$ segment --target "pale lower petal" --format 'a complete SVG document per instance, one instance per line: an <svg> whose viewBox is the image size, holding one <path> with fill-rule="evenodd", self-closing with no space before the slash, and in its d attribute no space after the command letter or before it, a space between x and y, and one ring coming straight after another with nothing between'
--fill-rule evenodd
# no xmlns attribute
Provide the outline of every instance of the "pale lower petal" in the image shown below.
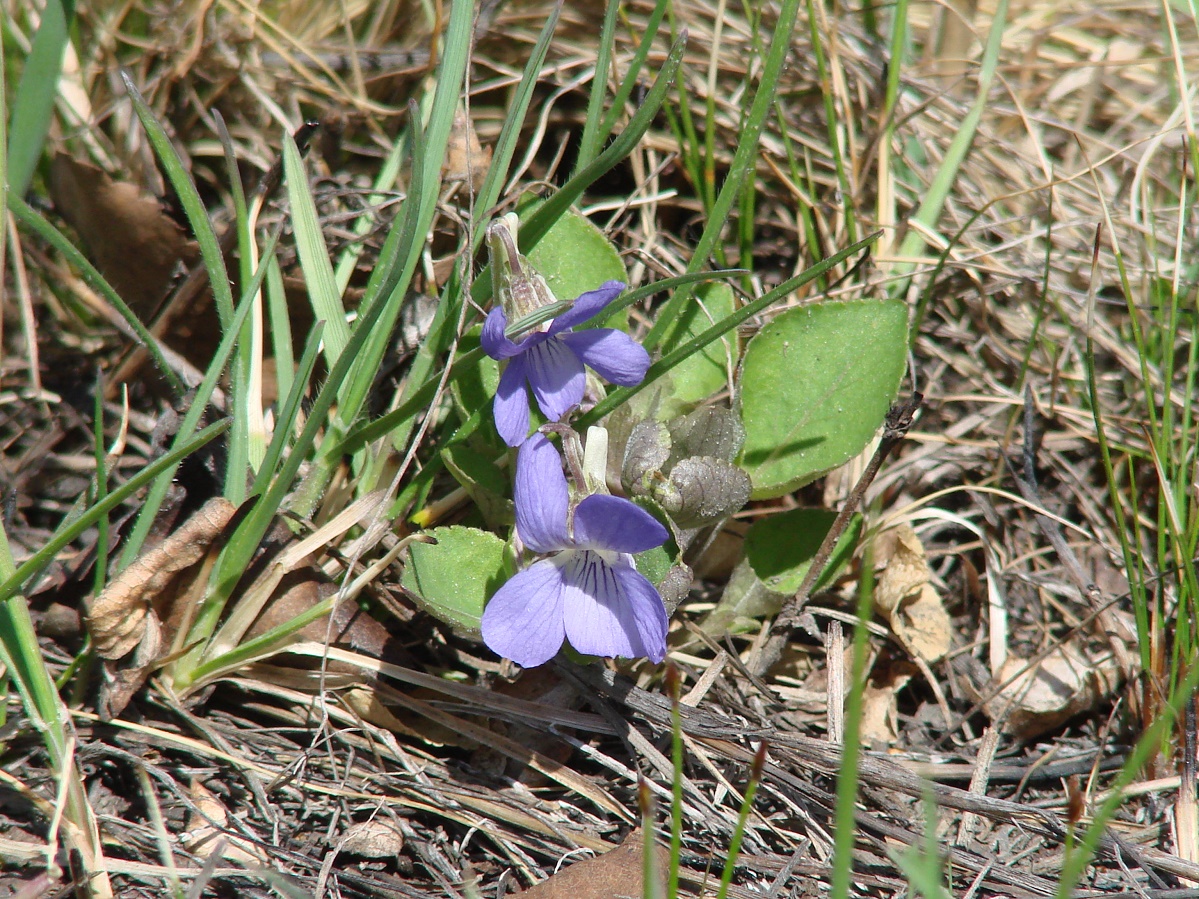
<svg viewBox="0 0 1199 899"><path fill-rule="evenodd" d="M669 535L665 527L647 511L626 499L603 494L594 494L582 500L575 509L573 537L575 545L581 548L631 553L643 552L663 544Z"/></svg>
<svg viewBox="0 0 1199 899"><path fill-rule="evenodd" d="M510 446L519 446L525 440L529 430L529 405L526 387L526 371L524 359L518 356L510 360L501 376L493 404L493 411L496 428L504 442Z"/></svg>
<svg viewBox="0 0 1199 899"><path fill-rule="evenodd" d="M518 573L504 584L489 601L482 616L481 629L485 644L497 654L527 668L542 664L554 657L560 648L565 634L563 612L563 571L551 561L543 560Z"/></svg>
<svg viewBox="0 0 1199 899"><path fill-rule="evenodd" d="M650 364L650 356L642 345L623 332L615 329L590 329L561 335L557 338L567 344L584 363L608 382L622 386L635 386L643 381Z"/></svg>
<svg viewBox="0 0 1199 899"><path fill-rule="evenodd" d="M586 322L617 298L626 286L623 282L613 280L606 282L597 289L583 293L575 301L571 308L555 318L549 330L549 334L557 334L567 329Z"/></svg>
<svg viewBox="0 0 1199 899"><path fill-rule="evenodd" d="M568 411L582 401L585 384L585 376L583 364L571 349L556 338L551 338L526 351L521 358L525 362L527 379L540 409L549 421L559 421Z"/></svg>
<svg viewBox="0 0 1199 899"><path fill-rule="evenodd" d="M571 543L567 533L568 489L559 453L543 434L535 433L523 443L518 453L514 497L517 530L521 539L527 547L538 553L548 553L567 548Z"/></svg>
<svg viewBox="0 0 1199 899"><path fill-rule="evenodd" d="M668 620L663 602L651 583L635 569L629 556L621 555L615 563L608 563L596 553L584 550L561 554L556 561L563 569L562 609L567 639L581 653L606 657L646 657L657 663L665 658Z"/></svg>

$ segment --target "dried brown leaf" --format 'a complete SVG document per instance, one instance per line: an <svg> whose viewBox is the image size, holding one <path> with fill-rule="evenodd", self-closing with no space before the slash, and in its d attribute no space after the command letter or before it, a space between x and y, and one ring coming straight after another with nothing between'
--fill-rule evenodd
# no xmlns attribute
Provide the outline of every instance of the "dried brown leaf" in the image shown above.
<svg viewBox="0 0 1199 899"><path fill-rule="evenodd" d="M199 779L193 779L190 785L190 797L194 806L188 817L185 833L181 835L181 844L189 851L202 857L209 855L214 849L221 847L221 857L229 861L252 865L261 865L266 859L254 843L227 832L229 814L223 803Z"/></svg>
<svg viewBox="0 0 1199 899"><path fill-rule="evenodd" d="M404 842L403 834L395 824L380 818L375 818L370 820L354 823L347 828L340 845L343 851L361 857L375 859L394 858L399 855L403 848Z"/></svg>
<svg viewBox="0 0 1199 899"><path fill-rule="evenodd" d="M930 582L931 573L921 541L909 525L901 524L880 534L876 546L876 560L881 567L872 597L877 611L887 619L900 643L914 656L928 663L936 662L950 650L952 635L952 623L939 595Z"/></svg>
<svg viewBox="0 0 1199 899"><path fill-rule="evenodd" d="M448 181L470 182L475 190L481 188L492 159L492 151L491 146L484 148L481 144L471 121L464 111L460 109L455 113L443 167L443 177Z"/></svg>
<svg viewBox="0 0 1199 899"><path fill-rule="evenodd" d="M644 834L639 829L631 832L619 846L599 856L580 861L558 872L546 880L527 889L519 894L530 899L620 899L643 896L644 868ZM659 895L665 895L665 877L669 853L662 847L656 847L656 871L659 878Z"/></svg>
<svg viewBox="0 0 1199 899"><path fill-rule="evenodd" d="M1096 659L1082 647L1067 645L1056 648L1038 663L1031 664L1026 660L1010 656L996 679L1003 687L985 703L985 710L991 718L1017 737L1027 740L1059 727L1070 718L1092 708L1114 690L1120 681L1119 667L1110 653Z"/></svg>
<svg viewBox="0 0 1199 899"><path fill-rule="evenodd" d="M178 530L156 547L143 554L111 582L91 604L88 613L88 624L97 653L104 659L115 660L125 657L140 643L148 627L148 616L162 614L167 589L178 575L199 561L233 516L236 508L223 498L216 498L205 504Z"/></svg>
<svg viewBox="0 0 1199 899"><path fill-rule="evenodd" d="M882 671L875 671L863 690L860 738L864 745L881 744L889 747L898 740L898 694L910 680L912 663L903 661L888 666Z"/></svg>
<svg viewBox="0 0 1199 899"><path fill-rule="evenodd" d="M76 159L64 153L57 153L52 162L50 185L51 195L57 209L78 233L95 265L123 299L142 317L148 316L165 296L178 262L196 257L196 246L173 219L164 212L159 201L146 195L133 183L115 181L105 172L90 163Z"/></svg>

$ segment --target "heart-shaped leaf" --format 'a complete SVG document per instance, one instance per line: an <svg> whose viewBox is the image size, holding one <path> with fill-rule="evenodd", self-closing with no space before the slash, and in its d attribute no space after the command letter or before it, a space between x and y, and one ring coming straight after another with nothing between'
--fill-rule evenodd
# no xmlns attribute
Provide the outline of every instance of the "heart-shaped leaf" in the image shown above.
<svg viewBox="0 0 1199 899"><path fill-rule="evenodd" d="M754 499L777 497L790 492L849 460L863 449L878 429L895 398L906 365L908 310L902 301L858 301L815 304L786 310L768 324L747 345L739 387L740 413L747 433L740 464L752 478Z"/></svg>

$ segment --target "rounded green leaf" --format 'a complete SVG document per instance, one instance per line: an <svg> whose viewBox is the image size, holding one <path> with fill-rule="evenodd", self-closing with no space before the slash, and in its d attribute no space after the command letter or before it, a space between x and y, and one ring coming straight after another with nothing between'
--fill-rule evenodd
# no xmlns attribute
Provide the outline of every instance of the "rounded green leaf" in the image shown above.
<svg viewBox="0 0 1199 899"><path fill-rule="evenodd" d="M499 362L481 353L471 366L458 366L450 383L450 390L456 408L463 423L473 425L459 432L456 436L461 439L478 429L483 419L490 422L493 398L497 390L500 376ZM460 357L479 347L481 326L475 326L461 337L458 348ZM489 437L494 436L493 443L498 447L502 447L497 434L490 430Z"/></svg>
<svg viewBox="0 0 1199 899"><path fill-rule="evenodd" d="M770 591L782 594L794 594L799 588L810 567L812 560L836 518L835 512L819 509L793 509L756 521L748 530L745 540L745 555L756 576ZM860 515L855 515L835 546L823 571L813 586L813 592L825 587L848 561L860 536L862 520Z"/></svg>
<svg viewBox="0 0 1199 899"><path fill-rule="evenodd" d="M514 522L514 505L510 495L511 489L509 476L499 468L495 461L496 452L481 452L463 441L443 448L440 455L447 468L475 504L487 525L498 528L511 526Z"/></svg>
<svg viewBox="0 0 1199 899"><path fill-rule="evenodd" d="M736 333L730 333L710 343L674 367L670 372L670 398L682 406L688 406L706 399L716 392L727 388L730 361L736 362ZM677 346L699 335L734 312L736 307L733 291L726 282L707 282L696 289L692 308L686 311L686 321L680 334L672 332L665 342L669 346Z"/></svg>
<svg viewBox="0 0 1199 899"><path fill-rule="evenodd" d="M818 304L788 309L763 328L747 345L739 386L739 405L746 436L740 464L752 478L754 499L777 497L792 491L856 456L872 438L895 399L906 365L908 312L903 301L856 301Z"/></svg>
<svg viewBox="0 0 1199 899"><path fill-rule="evenodd" d="M413 544L401 581L402 585L426 612L471 636L479 637L481 617L486 600L497 590L509 574L505 558L506 543L493 534L468 527L455 526L434 529L427 534L437 540L435 544Z"/></svg>

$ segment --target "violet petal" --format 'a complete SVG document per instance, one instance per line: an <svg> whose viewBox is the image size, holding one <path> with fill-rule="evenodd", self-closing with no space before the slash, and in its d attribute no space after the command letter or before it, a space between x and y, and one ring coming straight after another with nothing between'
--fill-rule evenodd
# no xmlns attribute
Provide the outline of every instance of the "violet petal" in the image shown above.
<svg viewBox="0 0 1199 899"><path fill-rule="evenodd" d="M596 328L561 335L558 339L567 344L579 357L583 363L611 383L623 386L635 386L642 382L650 365L650 356L642 345L620 330Z"/></svg>
<svg viewBox="0 0 1199 899"><path fill-rule="evenodd" d="M585 374L583 364L570 348L556 338L551 338L528 349L522 357L528 381L540 409L549 421L558 421L582 400L585 386Z"/></svg>
<svg viewBox="0 0 1199 899"><path fill-rule="evenodd" d="M601 494L593 494L582 500L575 509L574 526L574 544L581 548L631 553L638 553L662 545L669 535L665 527L647 511L627 499Z"/></svg>
<svg viewBox="0 0 1199 899"><path fill-rule="evenodd" d="M493 359L501 360L510 358L521 353L526 349L525 345L527 338L518 343L511 340L504 334L508 325L507 318L501 307L498 306L492 309L485 320L480 337L480 343L484 352Z"/></svg>
<svg viewBox="0 0 1199 899"><path fill-rule="evenodd" d="M481 627L484 643L495 652L525 667L534 667L552 659L561 646L565 632L563 609L564 586L562 569L551 561L543 560L518 573L504 584L489 601L482 616Z"/></svg>
<svg viewBox="0 0 1199 899"><path fill-rule="evenodd" d="M538 553L554 552L572 546L566 529L569 501L567 484L558 450L541 433L535 433L522 444L518 453L514 497L517 530L526 547Z"/></svg>
<svg viewBox="0 0 1199 899"><path fill-rule="evenodd" d="M526 388L526 366L524 357L518 356L510 360L501 376L493 404L493 411L496 428L504 442L510 446L519 446L525 440L529 430L529 403Z"/></svg>
<svg viewBox="0 0 1199 899"><path fill-rule="evenodd" d="M624 290L626 286L623 282L612 280L604 283L597 289L585 292L576 299L572 307L555 318L549 330L549 334L557 334L566 329L585 322L594 316L618 297Z"/></svg>
<svg viewBox="0 0 1199 899"><path fill-rule="evenodd" d="M562 559L564 575L562 608L567 638L575 649L586 654L608 657L647 657L656 663L664 659L667 622L664 604L652 584L633 567L629 556L621 555L614 564L607 563L597 552L577 551Z"/></svg>

